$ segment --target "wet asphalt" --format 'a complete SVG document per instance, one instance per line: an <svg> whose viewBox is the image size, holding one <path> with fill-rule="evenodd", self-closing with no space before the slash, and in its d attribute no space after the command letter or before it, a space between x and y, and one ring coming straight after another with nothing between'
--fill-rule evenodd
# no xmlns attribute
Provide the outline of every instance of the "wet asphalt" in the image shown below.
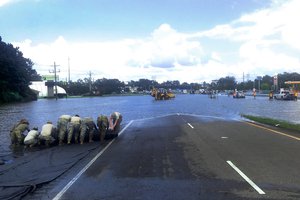
<svg viewBox="0 0 300 200"><path fill-rule="evenodd" d="M300 149L299 140L264 129L239 121L226 120L212 117L179 114L143 120L135 120L124 130L120 136L111 143L107 142L76 166L72 170L56 180L39 188L31 195L24 199L51 199L58 197L57 199L165 199L280 199L300 199L300 162L299 155ZM245 180L229 163L231 163L253 182L254 186ZM87 169L82 171L82 175L77 175L96 154L99 156ZM70 188L62 189L69 183ZM102 151L101 155L97 154Z"/></svg>

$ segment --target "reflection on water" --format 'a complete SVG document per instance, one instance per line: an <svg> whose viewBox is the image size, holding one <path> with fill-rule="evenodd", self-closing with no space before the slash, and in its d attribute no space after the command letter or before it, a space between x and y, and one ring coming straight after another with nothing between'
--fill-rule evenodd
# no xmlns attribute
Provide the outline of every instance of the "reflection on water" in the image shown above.
<svg viewBox="0 0 300 200"><path fill-rule="evenodd" d="M258 97L254 99L251 97L246 97L246 99L233 99L232 97L220 96L215 99L211 99L204 95L177 95L174 100L162 101L156 101L150 96L130 96L108 97L80 98L73 98L54 100L42 99L34 102L5 105L0 107L0 157L8 154L12 151L9 147L10 141L9 132L13 125L22 118L27 118L30 123L30 128L37 126L41 130L42 125L48 121L52 121L55 125L59 116L63 114L68 114L73 115L78 114L82 117L90 116L95 119L100 114L108 115L114 111L120 111L123 115L123 122L127 123L131 120L160 116L168 114L183 113L221 117L230 119L239 118L240 113L247 114L256 115L288 120L293 122L300 123L300 101L282 101L270 100L266 97Z"/></svg>

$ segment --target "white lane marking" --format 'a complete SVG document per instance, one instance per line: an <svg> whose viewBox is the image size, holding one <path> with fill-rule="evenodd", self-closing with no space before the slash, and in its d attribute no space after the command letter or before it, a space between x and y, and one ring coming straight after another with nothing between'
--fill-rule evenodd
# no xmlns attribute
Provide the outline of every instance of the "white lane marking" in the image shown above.
<svg viewBox="0 0 300 200"><path fill-rule="evenodd" d="M264 194L266 193L262 190L250 179L240 170L230 161L227 161L228 164L241 176L260 194Z"/></svg>
<svg viewBox="0 0 300 200"><path fill-rule="evenodd" d="M187 123L193 130L194 128L190 123Z"/></svg>
<svg viewBox="0 0 300 200"><path fill-rule="evenodd" d="M224 136L220 138L224 139L228 139L228 137Z"/></svg>
<svg viewBox="0 0 300 200"><path fill-rule="evenodd" d="M105 147L105 148L100 151L83 169L65 186L53 199L54 200L59 200L63 195L77 180L96 160L102 155L115 140L114 138L113 140L108 143ZM131 120L119 133L120 136L125 130L126 129L132 124L133 120Z"/></svg>

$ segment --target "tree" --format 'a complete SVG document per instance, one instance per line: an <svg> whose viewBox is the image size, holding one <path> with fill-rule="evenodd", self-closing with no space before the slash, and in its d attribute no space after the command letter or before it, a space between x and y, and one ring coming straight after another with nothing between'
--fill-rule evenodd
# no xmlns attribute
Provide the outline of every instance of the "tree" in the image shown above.
<svg viewBox="0 0 300 200"><path fill-rule="evenodd" d="M100 95L116 93L121 93L122 89L123 87L124 89L124 83L119 81L118 79L109 79L104 78L96 80L94 84L93 84L96 91L96 93L100 94Z"/></svg>
<svg viewBox="0 0 300 200"><path fill-rule="evenodd" d="M270 90L273 83L273 78L271 76L267 75L265 75L266 76L263 76L261 81L260 82L262 91L263 90Z"/></svg>
<svg viewBox="0 0 300 200"><path fill-rule="evenodd" d="M30 99L35 96L29 87L30 81L35 80L41 79L35 70L32 69L33 63L30 59L23 57L23 53L20 51L18 47L14 48L12 44L7 44L3 42L1 36L0 37L0 96L0 102L20 101L21 100Z"/></svg>
<svg viewBox="0 0 300 200"><path fill-rule="evenodd" d="M64 82L59 82L58 85L66 90L67 94L69 95L73 95L77 96L78 95L82 95L89 94L89 81L87 79L83 80L81 79L79 79L75 82L70 81L68 85L64 84Z"/></svg>
<svg viewBox="0 0 300 200"><path fill-rule="evenodd" d="M261 90L270 90L271 88L271 86L267 83L262 83L261 86Z"/></svg>
<svg viewBox="0 0 300 200"><path fill-rule="evenodd" d="M146 79L139 79L139 81L135 83L137 84L134 86L137 86L139 91L149 90L153 87L157 86L159 84L155 81Z"/></svg>
<svg viewBox="0 0 300 200"><path fill-rule="evenodd" d="M180 85L180 89L190 89L190 85L186 82L184 82Z"/></svg>
<svg viewBox="0 0 300 200"><path fill-rule="evenodd" d="M232 90L236 88L236 84L235 77L229 76L228 76L224 78L220 78L217 83L217 86L218 90Z"/></svg>
<svg viewBox="0 0 300 200"><path fill-rule="evenodd" d="M254 86L254 82L250 80L249 79L246 83L245 81L244 87L245 85L244 90L252 90Z"/></svg>

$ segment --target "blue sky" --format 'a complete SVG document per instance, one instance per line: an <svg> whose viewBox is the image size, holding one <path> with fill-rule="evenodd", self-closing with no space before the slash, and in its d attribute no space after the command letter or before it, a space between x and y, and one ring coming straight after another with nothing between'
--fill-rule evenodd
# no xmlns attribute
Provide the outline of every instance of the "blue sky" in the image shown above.
<svg viewBox="0 0 300 200"><path fill-rule="evenodd" d="M46 74L50 65L55 61L61 66L60 78L65 79L67 75L68 58L70 58L71 74L71 79L85 78L91 70L95 79L104 77L109 78L117 78L123 81L136 80L140 78L154 79L160 82L168 80L177 80L189 82L197 82L208 81L229 75L234 76L239 80L243 73L248 74L251 79L264 74L272 75L286 71L291 72L300 70L299 51L300 47L299 42L295 41L299 32L296 18L300 18L296 11L300 5L296 0L158 0L147 1L129 0L95 0L91 1L69 0L0 0L0 35L4 41L19 46L22 52L37 64L33 67L41 74Z"/></svg>
<svg viewBox="0 0 300 200"><path fill-rule="evenodd" d="M258 1L206 0L167 0L163 1L159 0L144 1L138 0L96 0L92 1L68 0L42 0L38 1L32 0L23 0L9 3L1 8L0 18L6 20L1 20L2 34L8 40L22 40L28 38L33 38L36 42L43 41L52 40L61 35L69 37L73 40L87 40L80 37L88 37L94 40L117 39L124 37L146 37L154 29L165 23L169 24L174 28L184 32L189 32L203 30L213 28L214 25L229 22L239 17L243 14L265 6L269 5L271 1L265 0Z"/></svg>

